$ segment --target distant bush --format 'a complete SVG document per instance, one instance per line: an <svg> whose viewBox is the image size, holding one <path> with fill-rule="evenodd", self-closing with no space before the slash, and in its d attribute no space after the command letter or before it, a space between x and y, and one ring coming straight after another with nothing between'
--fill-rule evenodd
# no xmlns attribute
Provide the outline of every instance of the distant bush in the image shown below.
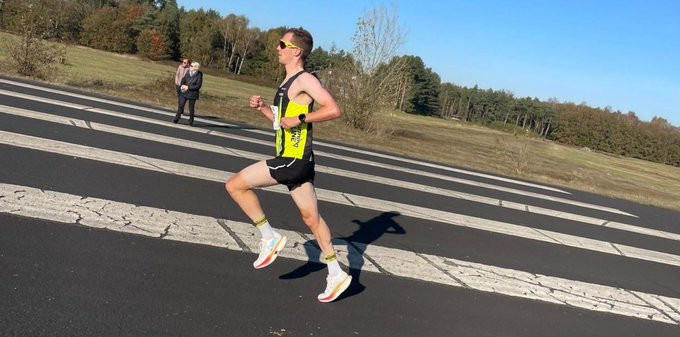
<svg viewBox="0 0 680 337"><path fill-rule="evenodd" d="M168 42L166 37L155 29L143 29L137 39L137 47L139 54L152 60L160 60L168 57Z"/></svg>
<svg viewBox="0 0 680 337"><path fill-rule="evenodd" d="M41 78L45 79L52 76L56 68L57 63L65 63L65 48L57 45L46 42L43 38L49 35L49 30L44 26L31 24L32 22L41 21L41 17L44 13L36 10L34 7L28 7L23 11L17 14L16 21L18 25L20 37L18 42L7 41L5 46L9 59L9 64L21 75Z"/></svg>
<svg viewBox="0 0 680 337"><path fill-rule="evenodd" d="M103 7L95 11L84 20L83 25L83 31L80 36L80 42L85 45L93 48L120 53L136 53L138 31L134 27L136 22L146 15L147 10L144 6L138 5L129 5L118 7Z"/></svg>
<svg viewBox="0 0 680 337"><path fill-rule="evenodd" d="M50 45L41 39L27 35L23 35L17 44L8 45L7 48L9 56L9 61L20 75L29 76L45 79L51 77L56 69L57 61L64 60L65 49L59 47Z"/></svg>

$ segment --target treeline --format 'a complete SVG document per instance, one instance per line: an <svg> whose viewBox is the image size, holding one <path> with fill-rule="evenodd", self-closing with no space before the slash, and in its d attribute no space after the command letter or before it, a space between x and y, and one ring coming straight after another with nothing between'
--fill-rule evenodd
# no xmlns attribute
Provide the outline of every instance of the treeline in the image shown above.
<svg viewBox="0 0 680 337"><path fill-rule="evenodd" d="M559 127L553 132L553 138L562 143L589 147L600 151L667 164L680 167L680 130L670 124L664 118L655 117L649 122L643 122L638 119L634 112L623 113L609 109L596 109L583 105L569 103L557 105Z"/></svg>
<svg viewBox="0 0 680 337"><path fill-rule="evenodd" d="M42 31L43 38L63 41L119 53L136 53L152 60L177 60L185 56L199 62L205 67L256 77L273 84L278 83L284 74L277 61L276 44L287 26L264 30L250 26L248 18L232 14L222 16L217 11L209 9L188 10L178 7L176 0L0 0L0 26L3 30L20 33L25 22ZM404 55L395 57L376 68L373 76L379 78L381 73L390 74L389 97L391 108L414 114L426 115L481 124L510 131L520 131L559 142L592 149L676 166L680 166L680 130L657 116L650 122L640 121L633 112L625 113L550 99L545 101L529 97L516 97L509 91L465 87L450 83L442 83L438 74L426 66L420 56ZM333 48L329 50L317 47L310 54L306 66L325 82L335 86L347 85L349 80L339 73L340 65L357 62L353 53ZM399 68L398 75L393 72L394 68Z"/></svg>

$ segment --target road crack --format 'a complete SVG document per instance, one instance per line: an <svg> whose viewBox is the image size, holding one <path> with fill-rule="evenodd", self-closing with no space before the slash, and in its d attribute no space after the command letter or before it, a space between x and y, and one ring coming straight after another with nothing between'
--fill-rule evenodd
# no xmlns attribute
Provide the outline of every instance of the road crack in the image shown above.
<svg viewBox="0 0 680 337"><path fill-rule="evenodd" d="M417 256L423 259L436 269L443 273L452 279L457 282L463 287L468 289L472 289L472 287L467 284L460 279L456 277L452 274L439 266L422 254L420 253L415 253Z"/></svg>
<svg viewBox="0 0 680 337"><path fill-rule="evenodd" d="M252 251L238 235L227 225L226 220L222 219L217 219L218 224L234 239L239 247L244 251L248 253L252 253Z"/></svg>

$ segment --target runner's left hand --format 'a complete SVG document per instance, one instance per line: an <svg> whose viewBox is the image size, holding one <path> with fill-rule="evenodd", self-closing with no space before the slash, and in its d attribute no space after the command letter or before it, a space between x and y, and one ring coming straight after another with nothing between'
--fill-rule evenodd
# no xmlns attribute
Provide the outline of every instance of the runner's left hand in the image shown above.
<svg viewBox="0 0 680 337"><path fill-rule="evenodd" d="M298 117L284 117L286 118L282 118L280 122L280 126L286 129L290 129L296 127L301 124L301 123Z"/></svg>

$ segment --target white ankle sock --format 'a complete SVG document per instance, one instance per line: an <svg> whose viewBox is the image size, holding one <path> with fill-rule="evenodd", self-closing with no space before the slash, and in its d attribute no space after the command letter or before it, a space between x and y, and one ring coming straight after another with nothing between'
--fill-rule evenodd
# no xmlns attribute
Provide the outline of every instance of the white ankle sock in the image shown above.
<svg viewBox="0 0 680 337"><path fill-rule="evenodd" d="M274 237L274 232L268 221L264 215L263 217L255 221L254 222L254 223L259 230L261 234L263 239L270 239Z"/></svg>
<svg viewBox="0 0 680 337"><path fill-rule="evenodd" d="M329 276L335 276L343 272L337 260L335 252L334 252L329 255L324 257L325 260L328 267Z"/></svg>

